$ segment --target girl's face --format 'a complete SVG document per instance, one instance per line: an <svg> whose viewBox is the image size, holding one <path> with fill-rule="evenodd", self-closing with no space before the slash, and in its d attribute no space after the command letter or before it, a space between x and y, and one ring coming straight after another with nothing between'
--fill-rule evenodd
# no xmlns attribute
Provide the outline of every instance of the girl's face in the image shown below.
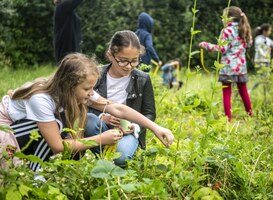
<svg viewBox="0 0 273 200"><path fill-rule="evenodd" d="M124 76L128 76L135 67L139 64L140 50L134 47L133 47L129 46L131 47L126 47L124 48L119 52L113 55L114 54L109 53L109 58L112 63L112 65L110 69L109 68L109 73L115 78L119 78Z"/></svg>
<svg viewBox="0 0 273 200"><path fill-rule="evenodd" d="M83 103L83 104L87 103L88 99L94 94L93 89L97 81L97 76L93 75L94 74L90 74L88 75L87 75L86 79L75 88L75 95L77 99L78 103Z"/></svg>
<svg viewBox="0 0 273 200"><path fill-rule="evenodd" d="M272 29L270 26L268 30L263 32L263 35L267 37L271 35Z"/></svg>

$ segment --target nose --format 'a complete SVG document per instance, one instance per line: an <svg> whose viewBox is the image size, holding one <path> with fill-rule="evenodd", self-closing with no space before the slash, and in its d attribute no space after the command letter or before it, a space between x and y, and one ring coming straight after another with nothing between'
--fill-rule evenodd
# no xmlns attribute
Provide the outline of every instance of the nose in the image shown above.
<svg viewBox="0 0 273 200"><path fill-rule="evenodd" d="M95 95L94 94L94 91L92 90L91 89L88 95L91 96Z"/></svg>
<svg viewBox="0 0 273 200"><path fill-rule="evenodd" d="M131 64L131 62L130 62L124 67L127 69L132 69L133 68Z"/></svg>

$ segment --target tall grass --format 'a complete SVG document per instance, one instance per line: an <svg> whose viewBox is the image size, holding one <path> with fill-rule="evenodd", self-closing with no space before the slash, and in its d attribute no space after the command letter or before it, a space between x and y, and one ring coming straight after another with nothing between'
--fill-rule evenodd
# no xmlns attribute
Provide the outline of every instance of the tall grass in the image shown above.
<svg viewBox="0 0 273 200"><path fill-rule="evenodd" d="M8 69L2 69L0 75L0 97L4 96L7 92L8 90L17 88L23 84L28 81L34 80L36 78L49 76L56 68L50 65L46 65L46 66L30 68L20 69L16 70Z"/></svg>

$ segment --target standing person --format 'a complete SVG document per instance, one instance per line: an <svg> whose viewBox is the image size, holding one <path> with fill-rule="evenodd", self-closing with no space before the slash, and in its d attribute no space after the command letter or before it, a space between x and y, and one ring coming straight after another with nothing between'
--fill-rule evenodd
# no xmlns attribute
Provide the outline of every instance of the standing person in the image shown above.
<svg viewBox="0 0 273 200"><path fill-rule="evenodd" d="M141 58L143 64L150 65L151 63L151 59L155 60L160 66L162 63L160 60L158 55L155 50L153 45L152 34L151 35L153 24L154 26L154 21L152 17L148 14L144 12L142 12L138 17L138 28L136 32L142 46L143 45L145 48L145 53ZM144 71L149 72L149 69L145 69Z"/></svg>
<svg viewBox="0 0 273 200"><path fill-rule="evenodd" d="M104 97L114 102L125 104L130 107L139 112L149 119L155 121L156 115L153 88L149 75L135 68L140 64L141 46L138 37L134 32L127 30L123 31L119 31L114 34L110 40L108 49L106 53L110 63L102 67L101 73L101 77L94 88L94 90ZM122 156L115 160L116 165L125 165L127 160L131 159L137 149L139 144L145 150L146 129L137 124L133 123L128 131L124 131L124 137L118 141L117 152L121 152ZM121 123L121 119L111 115L102 116L103 124L103 130L107 130L112 127L120 127ZM100 121L96 116L97 120L96 125L93 118L87 126L87 133L99 133ZM100 113L96 112L94 113L98 114Z"/></svg>
<svg viewBox="0 0 273 200"><path fill-rule="evenodd" d="M272 28L270 24L261 24L263 25L257 27L255 33L256 37L255 38L255 58L254 56L255 67L258 71L267 71L266 68L270 68L271 66L271 49L273 45L273 41L269 38L270 34L271 36ZM258 81L257 83L255 83L251 90L251 91L258 87L259 83ZM261 75L264 76L270 73L266 72L268 73L261 72Z"/></svg>
<svg viewBox="0 0 273 200"><path fill-rule="evenodd" d="M86 125L87 117L86 107L88 102L94 109L103 110L115 116L132 121L152 130L159 139L167 146L171 144L173 140L173 136L170 130L161 127L134 110L124 105L109 102L93 90L99 76L99 72L93 60L82 54L77 53L67 55L61 62L56 72L48 79L40 79L26 85L16 90L12 96L4 96L0 106L0 125L5 125L10 126L12 123L17 122L16 126L20 125L20 121L28 119L35 122L35 124L25 124L28 128L28 132L19 130L14 133L20 148L24 147L30 140L30 132L36 124L42 137L37 141L33 141L27 150L27 154L33 154L45 161L51 155L64 151L64 142L68 143L67 147L73 152L78 152L83 151L92 147L79 141L78 139L87 140L94 140L97 144L108 145L113 144L123 137L121 132L110 130L106 131L99 135L83 138L83 129ZM80 128L78 134L64 139L61 136L57 121L61 119L60 112L64 113L66 127L71 129ZM11 146L7 144L4 146L1 140L1 151L5 148ZM34 170L39 168L36 163L30 167ZM0 140L4 134L9 134L0 130ZM13 131L8 132L13 137ZM0 156L1 164L3 160ZM163 140L167 137L167 141ZM11 143L17 145L16 142Z"/></svg>
<svg viewBox="0 0 273 200"><path fill-rule="evenodd" d="M230 122L232 118L231 109L231 97L232 91L231 84L236 83L247 113L252 117L252 107L246 84L247 80L246 51L247 46L252 44L251 29L246 15L239 7L231 6L231 7L224 9L224 15L228 16L229 20L226 27L222 30L221 35L221 40L227 42L224 46L220 46L206 42L201 42L199 46L210 51L219 51L222 53L221 62L224 66L219 72L219 81L222 82L223 88L223 101L225 113Z"/></svg>
<svg viewBox="0 0 273 200"><path fill-rule="evenodd" d="M80 52L80 45L82 41L81 26L80 18L75 11L76 9L83 0L53 0L55 5L54 20L53 24L54 28L54 49L55 59L58 64L67 54L76 52Z"/></svg>

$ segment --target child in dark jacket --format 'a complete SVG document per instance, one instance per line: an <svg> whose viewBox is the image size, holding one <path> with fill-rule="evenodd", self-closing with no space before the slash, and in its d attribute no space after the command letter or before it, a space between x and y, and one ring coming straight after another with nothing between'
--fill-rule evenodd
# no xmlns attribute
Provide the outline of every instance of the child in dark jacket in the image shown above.
<svg viewBox="0 0 273 200"><path fill-rule="evenodd" d="M160 66L162 63L159 58L153 46L153 42L151 33L154 22L153 18L148 14L144 12L142 12L138 17L138 28L136 32L142 46L143 45L145 48L146 52L141 58L143 64L150 65L151 63L151 59L155 60Z"/></svg>
<svg viewBox="0 0 273 200"><path fill-rule="evenodd" d="M84 1L82 0L53 0L54 4L56 5L54 13L53 21L54 29L54 40L53 38L55 59L58 64L67 54L76 52L80 52L80 45L82 42L81 26L81 22L79 17L75 11L78 6Z"/></svg>

